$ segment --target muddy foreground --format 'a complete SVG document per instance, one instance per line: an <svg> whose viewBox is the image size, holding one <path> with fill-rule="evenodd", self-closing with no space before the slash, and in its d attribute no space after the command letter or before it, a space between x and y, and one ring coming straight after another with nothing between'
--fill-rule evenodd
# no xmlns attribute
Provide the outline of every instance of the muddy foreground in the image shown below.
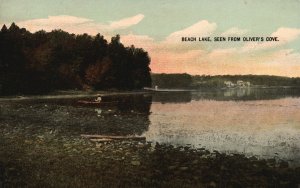
<svg viewBox="0 0 300 188"><path fill-rule="evenodd" d="M16 130L9 133L2 125L0 142L1 180L5 187L297 187L300 182L300 168L289 168L287 162L272 159L268 160L259 160L255 157L247 158L241 155L229 155L221 154L216 151L211 153L203 149L193 149L186 147L177 147L134 141L118 141L99 143L95 143L79 137L57 137L49 133L29 138L25 136L21 130Z"/></svg>
<svg viewBox="0 0 300 188"><path fill-rule="evenodd" d="M204 148L176 147L169 145L162 145L145 141L120 140L105 142L93 142L89 139L79 136L83 134L126 135L134 133L138 135L148 126L148 107L132 106L130 110L121 110L103 106L101 116L94 109L69 105L56 106L56 104L40 102L35 104L7 102L0 102L0 187L140 187L299 187L300 181L300 167L290 167L288 163L277 158L267 160L235 154L229 155L220 153L216 151L209 151Z"/></svg>

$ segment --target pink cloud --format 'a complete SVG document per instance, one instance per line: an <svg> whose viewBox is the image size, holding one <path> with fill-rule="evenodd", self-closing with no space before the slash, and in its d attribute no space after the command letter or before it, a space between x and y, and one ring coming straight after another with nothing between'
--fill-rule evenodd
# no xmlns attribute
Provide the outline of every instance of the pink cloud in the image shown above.
<svg viewBox="0 0 300 188"><path fill-rule="evenodd" d="M123 29L137 24L141 21L143 20L144 16L143 14L140 14L136 15L132 17L122 19L118 21L111 22L109 26L112 29Z"/></svg>
<svg viewBox="0 0 300 188"><path fill-rule="evenodd" d="M138 47L142 47L149 50L150 49L155 45L154 39L149 36L145 35L139 35L129 34L127 35L122 35L121 38L121 42L128 46L133 44Z"/></svg>
<svg viewBox="0 0 300 188"><path fill-rule="evenodd" d="M202 20L182 30L177 31L170 34L166 39L166 41L171 42L179 42L181 41L181 37L205 37L209 36L215 31L217 27L216 23L211 23L206 20Z"/></svg>
<svg viewBox="0 0 300 188"><path fill-rule="evenodd" d="M17 22L17 25L27 28L29 31L34 32L40 30L50 31L56 29L61 29L71 33L80 34L87 33L93 35L100 33L109 35L113 31L127 28L137 24L144 18L145 15L139 14L132 17L125 18L118 21L114 21L109 24L100 23L90 19L72 16L64 15L54 16L50 16L47 18L27 20L25 21Z"/></svg>
<svg viewBox="0 0 300 188"><path fill-rule="evenodd" d="M240 36L245 34L249 31L245 29L241 29L237 27L233 27L229 29L221 34L223 36Z"/></svg>
<svg viewBox="0 0 300 188"><path fill-rule="evenodd" d="M270 37L278 37L279 41L274 41L270 42L266 41L262 42L247 42L242 49L243 52L251 51L260 50L266 49L273 48L284 45L300 37L300 29L294 28L287 28L281 27L275 32L270 35Z"/></svg>
<svg viewBox="0 0 300 188"><path fill-rule="evenodd" d="M187 44L189 45L169 43L167 40L161 41L156 41L149 36L145 35L138 35L131 34L129 35L120 37L122 41L126 41L125 44L135 44L136 46L145 48L150 54L152 61L150 65L153 72L160 73L179 73L202 74L212 75L227 74L263 74L287 76L300 76L300 54L295 52L292 50L275 50L268 52L261 53L262 48L257 50L243 51L244 47L222 48L217 48L208 50L199 45L195 45ZM285 42L291 41L297 39L297 32L292 31L285 39ZM279 29L280 32L274 32L274 36L282 31Z"/></svg>

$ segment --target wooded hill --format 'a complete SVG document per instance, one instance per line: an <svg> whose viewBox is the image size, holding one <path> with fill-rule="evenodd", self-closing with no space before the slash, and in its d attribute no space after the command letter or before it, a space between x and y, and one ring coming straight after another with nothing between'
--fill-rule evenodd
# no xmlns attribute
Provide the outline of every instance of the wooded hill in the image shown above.
<svg viewBox="0 0 300 188"><path fill-rule="evenodd" d="M79 35L71 34L61 30L54 30L50 32L40 31L31 33L24 28L19 28L16 24L12 23L8 29L4 24L0 33L0 95L6 95L22 93L42 93L62 89L119 89L123 90L140 89L147 86L151 86L150 67L149 69L150 59L148 53L141 48L135 48L134 46L126 47L121 43L119 35L113 36L110 43L100 34L93 36L86 34Z"/></svg>

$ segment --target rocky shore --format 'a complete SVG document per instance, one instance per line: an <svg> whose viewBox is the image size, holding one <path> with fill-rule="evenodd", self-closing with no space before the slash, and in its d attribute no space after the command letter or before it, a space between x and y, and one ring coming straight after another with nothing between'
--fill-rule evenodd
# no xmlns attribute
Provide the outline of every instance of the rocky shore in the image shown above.
<svg viewBox="0 0 300 188"><path fill-rule="evenodd" d="M123 100L120 107L103 106L99 111L89 107L79 106L71 101L38 101L10 102L4 101L0 102L0 187L290 187L299 187L300 181L300 167L290 167L288 163L275 157L271 159L262 159L236 154L224 154L217 151L209 151L204 148L195 148L188 146L180 146L164 145L143 140L118 139L118 140L96 142L82 136L80 134L125 135L140 135L143 131L148 129L149 123L149 103L139 98L129 98L130 104ZM131 108L122 108L127 105Z"/></svg>
<svg viewBox="0 0 300 188"><path fill-rule="evenodd" d="M230 155L222 154L216 151L211 152L203 148L195 149L188 147L175 147L171 145L161 145L157 143L144 142L125 140L127 141L92 142L88 139L77 137L66 137L48 133L28 137L21 129L9 130L1 124L0 151L1 183L7 187L297 187L300 183L300 168L290 168L287 162L273 159L265 160L260 160L254 157L248 158L242 155Z"/></svg>

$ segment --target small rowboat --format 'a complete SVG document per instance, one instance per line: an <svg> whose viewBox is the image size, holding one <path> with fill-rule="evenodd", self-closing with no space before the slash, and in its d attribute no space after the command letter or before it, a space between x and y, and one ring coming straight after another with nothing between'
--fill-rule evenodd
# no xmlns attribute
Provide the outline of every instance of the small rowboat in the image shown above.
<svg viewBox="0 0 300 188"><path fill-rule="evenodd" d="M144 90L154 92L189 92L194 91L196 90L182 89L162 89L152 88L144 87Z"/></svg>
<svg viewBox="0 0 300 188"><path fill-rule="evenodd" d="M77 103L86 104L100 104L101 102L102 101L88 101L84 100L80 100L76 102L79 102ZM102 103L103 103L104 102L102 102Z"/></svg>
<svg viewBox="0 0 300 188"><path fill-rule="evenodd" d="M91 106L109 106L118 104L118 101L102 102L104 101L94 101L84 100L80 100L76 102L78 103L76 104Z"/></svg>

